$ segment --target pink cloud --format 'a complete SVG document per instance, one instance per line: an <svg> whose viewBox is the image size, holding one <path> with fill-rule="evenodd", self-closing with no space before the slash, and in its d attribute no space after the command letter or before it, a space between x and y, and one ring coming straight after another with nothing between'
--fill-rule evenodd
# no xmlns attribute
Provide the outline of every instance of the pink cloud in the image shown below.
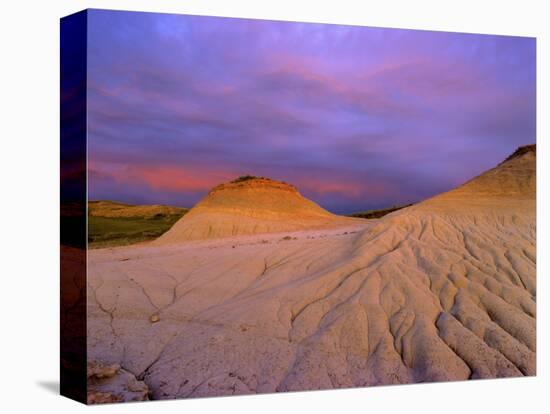
<svg viewBox="0 0 550 414"><path fill-rule="evenodd" d="M109 178L119 183L136 184L142 183L154 190L162 190L171 192L200 191L207 191L218 184L233 178L238 175L234 172L227 169L211 168L203 168L195 166L183 167L177 166L155 165L141 165L137 166L95 162L89 166L89 172L99 179Z"/></svg>

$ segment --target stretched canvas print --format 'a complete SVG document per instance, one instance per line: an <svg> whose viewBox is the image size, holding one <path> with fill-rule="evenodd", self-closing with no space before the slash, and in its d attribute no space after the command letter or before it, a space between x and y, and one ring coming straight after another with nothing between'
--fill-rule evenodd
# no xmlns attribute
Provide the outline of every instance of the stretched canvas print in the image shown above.
<svg viewBox="0 0 550 414"><path fill-rule="evenodd" d="M534 38L105 10L87 10L61 19L61 392L65 395L88 404L330 389L536 375L536 42Z"/></svg>

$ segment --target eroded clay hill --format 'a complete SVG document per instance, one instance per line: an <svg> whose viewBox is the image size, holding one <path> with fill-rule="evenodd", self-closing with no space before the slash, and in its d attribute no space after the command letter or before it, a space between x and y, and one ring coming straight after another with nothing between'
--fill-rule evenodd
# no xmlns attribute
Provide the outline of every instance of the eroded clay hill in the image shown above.
<svg viewBox="0 0 550 414"><path fill-rule="evenodd" d="M354 220L333 215L316 204L302 196L294 186L266 178L259 178L255 177L222 184L214 188L194 207L167 232L159 239L158 243L175 243L188 240L216 238L232 236L279 232L312 228L343 222L350 222Z"/></svg>
<svg viewBox="0 0 550 414"><path fill-rule="evenodd" d="M519 213L534 213L534 209L536 194L536 145L527 145L519 148L503 162L455 189L437 196L421 204L420 209L440 207L442 212L455 212L459 211L466 212L468 208L472 208L507 210Z"/></svg>
<svg viewBox="0 0 550 414"><path fill-rule="evenodd" d="M89 253L88 358L107 364L117 364L146 383L155 399L334 388L357 386L534 375L536 368L536 277L535 148L520 152L459 188L421 203L347 231L339 229L294 232L291 240L284 241L277 235L212 240L204 243L94 251Z"/></svg>

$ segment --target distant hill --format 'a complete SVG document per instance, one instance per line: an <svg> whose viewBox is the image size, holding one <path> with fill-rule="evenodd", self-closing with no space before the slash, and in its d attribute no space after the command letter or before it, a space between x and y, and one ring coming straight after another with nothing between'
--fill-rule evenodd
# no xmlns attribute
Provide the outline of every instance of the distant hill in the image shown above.
<svg viewBox="0 0 550 414"><path fill-rule="evenodd" d="M408 204L404 205L393 206L388 208L380 209L368 210L354 213L347 215L350 217L362 218L367 219L371 219L380 218L388 214L401 209L412 206L412 204Z"/></svg>
<svg viewBox="0 0 550 414"><path fill-rule="evenodd" d="M171 228L183 215L187 213L189 209L162 205L134 205L104 200L88 201L88 242L90 247L94 248L127 245L155 239Z"/></svg>
<svg viewBox="0 0 550 414"><path fill-rule="evenodd" d="M185 214L189 209L179 207L175 207L163 205L134 205L106 200L88 201L88 212L89 216L106 217L136 217L149 218L161 215L165 216L168 215Z"/></svg>

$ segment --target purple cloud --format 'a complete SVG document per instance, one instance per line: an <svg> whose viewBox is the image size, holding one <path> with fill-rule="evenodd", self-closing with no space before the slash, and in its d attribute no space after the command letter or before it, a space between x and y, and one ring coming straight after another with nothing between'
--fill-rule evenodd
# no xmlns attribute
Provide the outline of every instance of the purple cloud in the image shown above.
<svg viewBox="0 0 550 414"><path fill-rule="evenodd" d="M90 197L135 202L162 202L189 206L199 200L217 180L228 180L239 174L263 175L297 184L303 193L327 208L339 213L420 200L448 189L497 164L518 146L535 141L535 39L529 38L191 16L92 10L89 15L88 106L90 163L95 166L90 181Z"/></svg>

